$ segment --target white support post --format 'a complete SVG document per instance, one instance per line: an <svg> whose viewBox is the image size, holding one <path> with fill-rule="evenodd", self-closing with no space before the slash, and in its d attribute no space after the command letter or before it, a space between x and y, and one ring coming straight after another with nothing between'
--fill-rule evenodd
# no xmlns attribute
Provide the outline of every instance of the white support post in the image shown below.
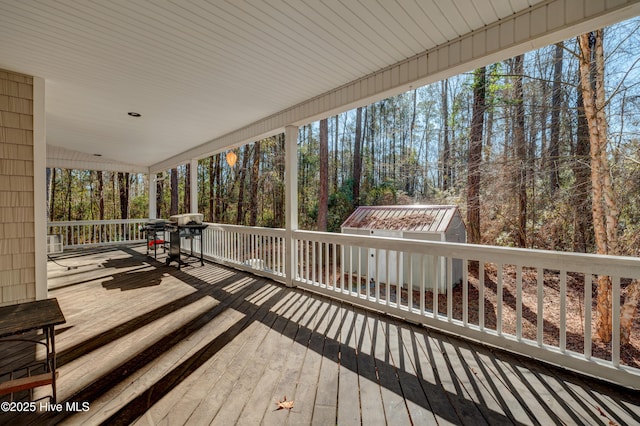
<svg viewBox="0 0 640 426"><path fill-rule="evenodd" d="M47 220L46 197L46 134L45 111L45 80L34 76L33 81L33 161L34 209L35 273L35 298L39 300L48 298L47 275Z"/></svg>
<svg viewBox="0 0 640 426"><path fill-rule="evenodd" d="M194 213L198 213L198 172L198 159L192 159L190 166L190 212Z"/></svg>
<svg viewBox="0 0 640 426"><path fill-rule="evenodd" d="M286 256L285 265L286 285L290 287L294 286L296 266L295 264L296 256L296 247L293 232L298 229L298 201L297 196L298 192L297 183L298 168L297 163L297 150L298 130L298 126L286 126L285 131L285 237Z"/></svg>
<svg viewBox="0 0 640 426"><path fill-rule="evenodd" d="M148 205L149 209L148 214L149 219L157 219L157 190L156 173L152 173L149 169L148 176L148 182L149 188L148 192L149 194Z"/></svg>

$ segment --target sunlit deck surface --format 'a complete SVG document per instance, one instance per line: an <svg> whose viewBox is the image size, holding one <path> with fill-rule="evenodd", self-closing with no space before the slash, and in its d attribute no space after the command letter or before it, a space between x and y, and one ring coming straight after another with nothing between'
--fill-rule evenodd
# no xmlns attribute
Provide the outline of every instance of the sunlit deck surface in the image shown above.
<svg viewBox="0 0 640 426"><path fill-rule="evenodd" d="M91 404L87 412L40 413L36 416L0 414L0 423L71 424L222 424L425 425L436 424L640 424L640 394L559 370L530 359L510 355L385 316L242 272L209 263L189 265L180 270L146 255L144 246L89 249L63 253L48 262L50 297L57 298L68 322L57 329L58 370L58 400ZM276 402L285 398L295 403L292 409L277 410Z"/></svg>

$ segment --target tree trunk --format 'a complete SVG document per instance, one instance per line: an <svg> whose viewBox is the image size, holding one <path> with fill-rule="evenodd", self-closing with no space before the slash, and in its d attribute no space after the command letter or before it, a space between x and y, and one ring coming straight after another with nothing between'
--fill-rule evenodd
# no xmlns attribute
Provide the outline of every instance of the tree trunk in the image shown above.
<svg viewBox="0 0 640 426"><path fill-rule="evenodd" d="M156 183L156 217L161 218L164 211L164 180L157 178ZM165 175L163 172L163 176Z"/></svg>
<svg viewBox="0 0 640 426"><path fill-rule="evenodd" d="M573 150L573 161L571 162L575 181L572 192L573 206L574 206L573 213L574 232L572 242L572 248L574 252L579 252L586 253L591 245L592 238L590 238L592 225L591 186L589 160L589 151L590 147L589 134L589 129L584 110L584 105L582 97L582 89L579 88L577 96L577 119L576 144Z"/></svg>
<svg viewBox="0 0 640 426"><path fill-rule="evenodd" d="M403 179L405 179L405 191L409 196L413 196L415 191L414 183L415 181L415 174L413 171L413 161L409 161L413 157L414 131L416 126L417 106L417 89L414 89L412 96L412 112L409 130L409 135L408 146L403 149L401 153L404 160L403 163L405 166L403 172Z"/></svg>
<svg viewBox="0 0 640 426"><path fill-rule="evenodd" d="M620 324L621 334L620 338L621 344L627 344L630 342L631 332L633 326L633 322L638 310L638 305L640 302L640 280L634 280L627 288L627 292L624 304L621 309Z"/></svg>
<svg viewBox="0 0 640 426"><path fill-rule="evenodd" d="M514 140L517 160L515 173L518 186L517 192L518 198L518 224L516 238L515 238L517 246L522 247L527 247L527 192L528 170L527 152L525 140L525 118L523 88L523 69L524 55L519 55L514 58L514 72L515 76L514 91L515 114L514 133Z"/></svg>
<svg viewBox="0 0 640 426"><path fill-rule="evenodd" d="M280 189L274 197L274 226L280 228L285 226L285 212L284 207L286 202L285 197L284 183L285 179L285 164L284 160L285 150L285 138L283 132L276 136L277 153L275 157L276 161L276 167L278 179L280 183Z"/></svg>
<svg viewBox="0 0 640 426"><path fill-rule="evenodd" d="M259 140L254 143L253 160L250 184L251 189L250 193L249 216L249 226L257 226L258 206L259 175L261 152L261 144Z"/></svg>
<svg viewBox="0 0 640 426"><path fill-rule="evenodd" d="M328 133L328 122L326 118L320 121L319 143L320 142L319 156L320 160L319 187L317 229L319 231L327 231L328 213Z"/></svg>
<svg viewBox="0 0 640 426"><path fill-rule="evenodd" d="M178 215L178 200L179 196L178 191L178 173L177 168L173 168L170 172L171 176L171 186L170 191L171 189L170 206L170 215Z"/></svg>
<svg viewBox="0 0 640 426"><path fill-rule="evenodd" d="M67 220L69 221L74 220L72 217L72 180L73 182L72 175L72 171L71 169L67 169L67 195L66 193L67 199L66 207L67 209Z"/></svg>
<svg viewBox="0 0 640 426"><path fill-rule="evenodd" d="M50 216L51 207L50 209L51 192L51 187L52 169L48 167L46 169L46 207L47 217L51 217Z"/></svg>
<svg viewBox="0 0 640 426"><path fill-rule="evenodd" d="M215 171L214 169L216 191L215 200L215 213L214 217L216 222L223 222L223 213L222 215L224 204L223 194L222 175L222 154L220 153L215 155Z"/></svg>
<svg viewBox="0 0 640 426"><path fill-rule="evenodd" d="M581 78L581 85L585 114L589 127L592 192L592 210L596 247L598 254L617 254L617 230L618 210L613 192L607 156L607 122L605 112L603 30L597 31L579 36L578 40L580 48L579 62ZM611 281L609 276L598 276L597 312L598 314L597 333L602 342L610 342L612 337L611 288Z"/></svg>
<svg viewBox="0 0 640 426"><path fill-rule="evenodd" d="M244 194L246 175L247 166L249 155L249 146L248 144L244 146L242 157L242 161L239 173L238 179L238 183L239 187L238 196L236 222L237 225L243 225L245 212L244 209L245 204L244 201Z"/></svg>
<svg viewBox="0 0 640 426"><path fill-rule="evenodd" d="M477 244L481 242L480 222L480 185L481 181L480 170L482 155L482 142L485 107L485 91L486 67L478 68L474 73L474 99L471 128L470 132L468 174L467 197L467 222L469 229L468 238L470 243Z"/></svg>
<svg viewBox="0 0 640 426"><path fill-rule="evenodd" d="M129 173L123 173L119 172L118 176L119 196L120 212L121 219L128 219L129 207ZM122 229L121 234L126 241L128 238L128 227L126 224L122 224Z"/></svg>
<svg viewBox="0 0 640 426"><path fill-rule="evenodd" d="M448 94L448 79L442 80L442 109L443 131L442 163L442 189L446 191L451 188L451 150L449 138L449 117Z"/></svg>
<svg viewBox="0 0 640 426"><path fill-rule="evenodd" d="M185 185L184 189L183 208L183 212L187 213L191 212L191 206L190 201L191 203L191 171L190 173L191 164L187 163L185 166Z"/></svg>
<svg viewBox="0 0 640 426"><path fill-rule="evenodd" d="M52 169L51 182L51 191L49 216L51 221L52 221L56 220L55 209L56 192L57 186L56 174L57 174L56 170L58 169L54 168Z"/></svg>
<svg viewBox="0 0 640 426"><path fill-rule="evenodd" d="M209 157L209 222L215 223L216 219L214 207L215 186L214 182L215 178L215 174L214 172L215 168L214 161L214 157L213 155Z"/></svg>
<svg viewBox="0 0 640 426"><path fill-rule="evenodd" d="M561 89L563 61L563 52L564 48L562 42L556 44L554 55L554 72L552 92L552 104L550 138L549 155L549 162L550 166L549 175L550 188L552 196L560 188L559 175L559 168L558 164L560 149L560 119L561 97Z"/></svg>
<svg viewBox="0 0 640 426"><path fill-rule="evenodd" d="M362 143L362 107L358 107L356 111L356 124L354 145L353 166L353 201L354 209L360 205L360 190L362 170L362 155L361 151Z"/></svg>
<svg viewBox="0 0 640 426"><path fill-rule="evenodd" d="M120 205L120 215L121 219L128 219L129 207L129 173L125 173L119 172L118 175L119 197Z"/></svg>
<svg viewBox="0 0 640 426"><path fill-rule="evenodd" d="M334 118L334 138L333 161L333 169L332 167L333 175L333 192L336 193L338 192L338 162L339 140L339 117L337 114Z"/></svg>
<svg viewBox="0 0 640 426"><path fill-rule="evenodd" d="M102 171L97 171L98 189L98 200L99 216L99 220L104 220L105 218L104 192L104 180Z"/></svg>

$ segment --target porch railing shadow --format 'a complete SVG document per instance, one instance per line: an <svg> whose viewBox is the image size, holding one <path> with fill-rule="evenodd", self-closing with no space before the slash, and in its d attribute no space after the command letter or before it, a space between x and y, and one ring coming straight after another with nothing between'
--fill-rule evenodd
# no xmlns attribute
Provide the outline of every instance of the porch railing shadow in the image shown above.
<svg viewBox="0 0 640 426"><path fill-rule="evenodd" d="M91 401L167 352L225 311L231 309L242 313L243 317L142 392L108 419L108 424L129 424L175 388L252 324L258 322L299 343L327 359L379 385L393 394L406 399L453 423L458 423L465 413L480 410L487 421L501 423L518 423L517 417L510 415L509 400L499 399L490 403L499 405L506 415L491 408L491 404L479 404L470 397L470 392L481 395L480 386L495 389L507 386L511 391L509 397L518 399L518 389L503 370L507 368L516 374L526 387L537 390L513 363L530 363L525 359L484 347L479 350L492 354L493 366L490 372L479 360L474 348L469 349L475 358L474 365L482 366L482 380L476 379L478 366L471 366L459 348L470 344L458 341L451 337L398 321L390 317L380 317L359 309L349 325L345 316L338 318L337 310L308 312L312 305L305 307L291 302L286 310L278 314L272 308L283 298L294 300L307 293L304 289L266 286L268 280L233 271L229 276L215 283L206 281L188 271L158 267L162 264L125 247L118 247L137 259L131 266L135 269L148 264L156 268L140 275L140 280L158 281L166 273L193 287L195 292L176 299L59 352L58 366L62 367L112 341L127 335L145 325L150 324L204 297L213 297L218 304L195 317L182 327L156 340L152 345L141 348L136 355L67 397L64 401ZM632 397L632 393L601 383L586 385L569 373L553 369L553 375L571 383L571 388L577 387L582 392L591 392L599 387L622 402ZM537 405L561 407L570 412L561 395L557 395L550 391L544 397L553 399L552 404L539 397L536 406L525 410L530 422L535 423ZM386 342L379 342L380 330L386 337L398 332L397 344L407 349L406 354L392 360L393 352ZM544 387L549 366L528 365L534 378ZM45 413L36 420L58 423L70 413ZM122 284L132 276L126 271L113 273L113 281ZM455 391L445 389L441 378L442 374L451 375ZM318 315L315 325L295 322L291 319ZM325 329L349 330L344 338L338 334L330 335L318 327L325 323ZM468 380L460 380L451 362L461 364ZM249 278L233 292L224 289L241 279ZM447 360L447 371L437 371L439 357ZM630 409L627 415L640 421L640 417ZM475 389L464 389L464 383L470 380ZM529 407L532 402L519 399L522 407ZM345 343L356 337L358 342L354 346ZM260 303L254 303L252 297L265 299ZM314 295L321 300L330 301L321 295ZM110 265L124 266L124 261ZM453 352L449 347L455 341Z"/></svg>

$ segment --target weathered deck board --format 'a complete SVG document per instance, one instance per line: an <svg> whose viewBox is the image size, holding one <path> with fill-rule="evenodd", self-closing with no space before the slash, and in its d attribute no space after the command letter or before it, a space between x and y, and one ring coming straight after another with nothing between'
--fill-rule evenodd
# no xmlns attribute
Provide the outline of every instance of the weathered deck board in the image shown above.
<svg viewBox="0 0 640 426"><path fill-rule="evenodd" d="M360 423L361 416L360 405L360 397L358 377L357 354L356 348L357 344L356 313L352 310L345 306L340 333L340 354L339 358L340 366L338 380L338 385L337 402L338 400L337 414L338 424L356 424Z"/></svg>
<svg viewBox="0 0 640 426"><path fill-rule="evenodd" d="M378 376L376 369L373 346L371 336L368 327L369 314L366 312L361 312L356 323L358 324L358 338L359 336L357 367L358 365L362 419L362 424L384 424L386 420Z"/></svg>
<svg viewBox="0 0 640 426"><path fill-rule="evenodd" d="M388 424L410 424L410 420L400 384L390 354L386 337L387 329L391 322L383 321L377 316L367 315L368 330L371 336L372 342L372 352L380 385L380 391L386 420Z"/></svg>
<svg viewBox="0 0 640 426"><path fill-rule="evenodd" d="M40 413L34 416L0 413L0 423L123 424L342 424L473 424L640 423L640 394L569 373L536 362L451 337L298 289L291 289L265 279L211 264L175 269L142 255L144 248L115 248L66 254L60 263L85 265L73 270L50 263L50 296L58 298L68 323L58 330L59 401L90 402L89 412ZM22 357L15 345L0 348L0 355L17 361ZM294 400L293 410L276 410L276 400Z"/></svg>

